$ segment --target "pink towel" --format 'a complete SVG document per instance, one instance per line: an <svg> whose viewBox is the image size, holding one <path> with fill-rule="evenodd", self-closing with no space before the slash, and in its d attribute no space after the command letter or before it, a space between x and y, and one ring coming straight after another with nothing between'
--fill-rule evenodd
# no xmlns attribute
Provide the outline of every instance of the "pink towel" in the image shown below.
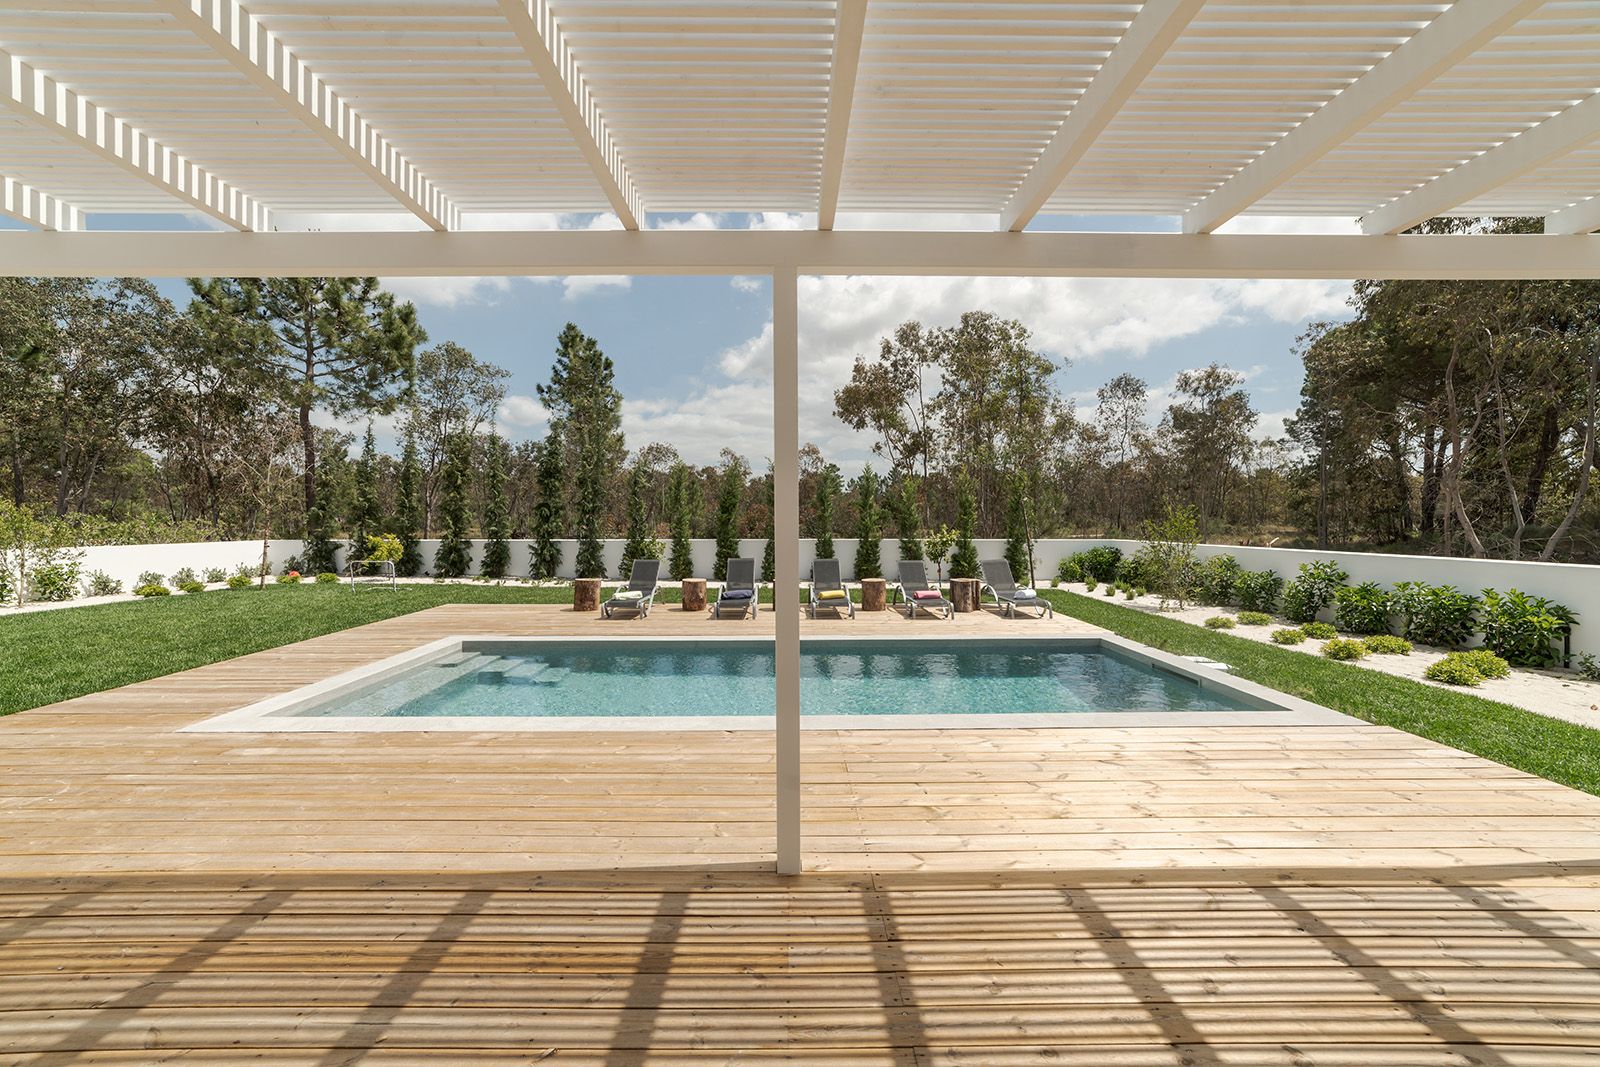
<svg viewBox="0 0 1600 1067"><path fill-rule="evenodd" d="M940 592L929 590L922 590L911 593L913 599L923 600L934 599L942 599Z"/></svg>

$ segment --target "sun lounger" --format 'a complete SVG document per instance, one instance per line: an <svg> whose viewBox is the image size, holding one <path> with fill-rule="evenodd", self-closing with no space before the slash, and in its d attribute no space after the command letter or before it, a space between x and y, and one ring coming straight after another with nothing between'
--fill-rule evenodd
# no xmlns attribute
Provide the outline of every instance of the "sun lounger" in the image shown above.
<svg viewBox="0 0 1600 1067"><path fill-rule="evenodd" d="M737 612L740 618L755 618L759 610L759 591L755 580L756 564L754 559L738 558L727 560L726 580L710 610L712 617L721 617L724 612Z"/></svg>
<svg viewBox="0 0 1600 1067"><path fill-rule="evenodd" d="M820 607L844 612L853 619L855 612L854 606L842 582L840 565L837 560L828 559L814 561L810 595L810 615L815 618Z"/></svg>
<svg viewBox="0 0 1600 1067"><path fill-rule="evenodd" d="M929 582L925 562L920 560L905 560L900 563L899 580L895 590L896 604L903 598L907 606L906 618L914 619L918 610L925 610L936 613L942 610L944 619L953 619L953 603L944 597L937 586Z"/></svg>
<svg viewBox="0 0 1600 1067"><path fill-rule="evenodd" d="M603 618L612 618L617 611L632 612L641 618L649 615L657 589L661 561L652 559L634 559L632 563L629 581L601 605Z"/></svg>
<svg viewBox="0 0 1600 1067"><path fill-rule="evenodd" d="M995 597L996 606L1004 607L1007 618L1013 617L1019 607L1043 608L1042 615L1053 616L1053 607L1049 601L1041 597L1032 589L1016 585L1008 562L1002 559L981 562L983 578L980 588L980 596L986 591Z"/></svg>

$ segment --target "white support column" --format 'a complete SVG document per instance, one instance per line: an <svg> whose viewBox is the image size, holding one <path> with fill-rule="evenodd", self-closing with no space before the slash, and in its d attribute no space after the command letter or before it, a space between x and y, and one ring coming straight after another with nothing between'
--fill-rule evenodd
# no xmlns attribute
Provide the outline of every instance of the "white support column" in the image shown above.
<svg viewBox="0 0 1600 1067"><path fill-rule="evenodd" d="M799 484L797 271L791 265L772 270L773 330L774 558L775 677L776 689L776 869L779 874L798 874L801 870L801 783L799 541Z"/></svg>
<svg viewBox="0 0 1600 1067"><path fill-rule="evenodd" d="M834 228L861 51L868 0L839 0L836 6L833 54L830 76L829 102L824 141L817 229L827 231Z"/></svg>

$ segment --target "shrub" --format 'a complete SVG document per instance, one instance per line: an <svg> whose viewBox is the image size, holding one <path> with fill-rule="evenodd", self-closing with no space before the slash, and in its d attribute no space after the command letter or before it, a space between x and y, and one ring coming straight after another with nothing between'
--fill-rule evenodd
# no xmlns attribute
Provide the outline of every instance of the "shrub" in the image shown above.
<svg viewBox="0 0 1600 1067"><path fill-rule="evenodd" d="M1327 641L1321 650L1324 657L1340 661L1352 661L1362 659L1369 655L1370 651L1362 641L1353 639L1335 637Z"/></svg>
<svg viewBox="0 0 1600 1067"><path fill-rule="evenodd" d="M47 602L65 602L77 596L80 576L80 563L71 559L60 559L33 568L29 574L29 594L34 601Z"/></svg>
<svg viewBox="0 0 1600 1067"><path fill-rule="evenodd" d="M1235 628L1236 624L1235 620L1229 616L1219 615L1207 618L1204 622L1205 627L1216 630L1231 629Z"/></svg>
<svg viewBox="0 0 1600 1067"><path fill-rule="evenodd" d="M1353 634L1387 634L1389 630L1393 601L1392 595L1377 583L1371 581L1338 589L1335 593L1336 609L1336 623L1339 629Z"/></svg>
<svg viewBox="0 0 1600 1067"><path fill-rule="evenodd" d="M1200 563L1197 578L1197 600L1208 605L1227 606L1235 601L1237 581L1244 572L1242 567L1233 555L1220 555L1211 557Z"/></svg>
<svg viewBox="0 0 1600 1067"><path fill-rule="evenodd" d="M1324 640L1334 639L1338 637L1338 630L1332 624L1317 622L1304 624L1300 629L1309 638Z"/></svg>
<svg viewBox="0 0 1600 1067"><path fill-rule="evenodd" d="M1097 581L1092 577L1085 578L1085 584L1087 592L1092 592L1097 588Z"/></svg>
<svg viewBox="0 0 1600 1067"><path fill-rule="evenodd" d="M233 576L240 576L248 578L261 577L259 564L241 563L234 569Z"/></svg>
<svg viewBox="0 0 1600 1067"><path fill-rule="evenodd" d="M1500 679L1509 677L1511 664L1501 657L1486 649L1473 649L1449 654L1468 664L1483 677L1487 679Z"/></svg>
<svg viewBox="0 0 1600 1067"><path fill-rule="evenodd" d="M250 587L255 583L255 579L249 575L236 573L227 579L227 584L230 589L241 589Z"/></svg>
<svg viewBox="0 0 1600 1067"><path fill-rule="evenodd" d="M147 583L134 588L134 594L143 598L170 596L170 590L160 583Z"/></svg>
<svg viewBox="0 0 1600 1067"><path fill-rule="evenodd" d="M1244 571L1236 577L1234 584L1234 597L1239 607L1249 612L1270 613L1277 607L1284 580L1273 571L1264 570L1254 572Z"/></svg>
<svg viewBox="0 0 1600 1067"><path fill-rule="evenodd" d="M157 572L150 571L140 572L135 586L160 585L165 585L165 576Z"/></svg>
<svg viewBox="0 0 1600 1067"><path fill-rule="evenodd" d="M1412 643L1403 638L1386 634L1368 636L1362 642L1370 652L1377 654L1392 655L1409 655L1412 650Z"/></svg>
<svg viewBox="0 0 1600 1067"><path fill-rule="evenodd" d="M1469 664L1455 658L1455 653L1451 653L1424 669L1424 677L1444 684L1477 687L1484 677Z"/></svg>
<svg viewBox="0 0 1600 1067"><path fill-rule="evenodd" d="M1059 561L1056 576L1057 585L1065 585L1079 582L1083 580L1083 573L1081 565L1076 556L1070 556Z"/></svg>
<svg viewBox="0 0 1600 1067"><path fill-rule="evenodd" d="M0 605L8 604L11 600L13 591L9 568L0 565Z"/></svg>
<svg viewBox="0 0 1600 1067"><path fill-rule="evenodd" d="M278 584L300 584L301 580L301 576L298 571L291 571L275 578Z"/></svg>
<svg viewBox="0 0 1600 1067"><path fill-rule="evenodd" d="M1136 584L1150 576L1150 571L1147 567L1148 562L1141 553L1130 557L1124 557L1118 564L1115 571L1115 582L1120 587Z"/></svg>
<svg viewBox="0 0 1600 1067"><path fill-rule="evenodd" d="M1569 630L1576 616L1569 609L1546 598L1522 593L1514 589L1502 594L1486 589L1483 594L1483 622L1484 646L1511 664L1532 667L1545 667L1561 664L1563 656L1556 645Z"/></svg>
<svg viewBox="0 0 1600 1067"><path fill-rule="evenodd" d="M1306 634L1298 628L1281 628L1272 631L1270 638L1273 643L1284 645L1294 645L1306 641Z"/></svg>
<svg viewBox="0 0 1600 1067"><path fill-rule="evenodd" d="M1404 636L1413 642L1447 648L1456 648L1465 643L1475 631L1475 617L1479 604L1478 597L1463 593L1451 585L1432 586L1422 582L1402 582L1396 584L1391 600L1392 613L1405 617Z"/></svg>
<svg viewBox="0 0 1600 1067"><path fill-rule="evenodd" d="M1193 595L1198 579L1197 545L1200 539L1197 514L1194 508L1167 506L1160 517L1146 521L1143 528L1144 540L1135 558L1136 570L1131 580L1136 584L1148 584L1160 599L1163 606L1170 601L1176 602L1181 610Z"/></svg>
<svg viewBox="0 0 1600 1067"><path fill-rule="evenodd" d="M1349 574L1332 561L1315 561L1301 564L1298 577L1287 586L1283 593L1283 611L1291 621L1303 623L1312 622L1323 609L1333 603L1336 591L1346 583Z"/></svg>
<svg viewBox="0 0 1600 1067"><path fill-rule="evenodd" d="M1136 596L1142 597L1146 595L1147 589L1142 586L1138 586L1135 590Z"/></svg>
<svg viewBox="0 0 1600 1067"><path fill-rule="evenodd" d="M1600 659L1589 653L1580 653L1577 659L1577 671L1580 676L1590 681L1600 681Z"/></svg>
<svg viewBox="0 0 1600 1067"><path fill-rule="evenodd" d="M1273 617L1263 612L1255 611L1243 611L1236 616L1237 622L1244 625L1253 626L1261 626L1272 625Z"/></svg>
<svg viewBox="0 0 1600 1067"><path fill-rule="evenodd" d="M1135 600L1138 594L1136 588L1132 587L1124 587L1124 600L1131 601Z"/></svg>
<svg viewBox="0 0 1600 1067"><path fill-rule="evenodd" d="M1117 583L1113 581L1108 583L1105 587L1104 594L1107 597L1113 597L1116 595L1118 588Z"/></svg>
<svg viewBox="0 0 1600 1067"><path fill-rule="evenodd" d="M198 575L194 569L189 567L183 567L174 572L171 576L171 581L173 585L180 588L188 584L192 584L199 581Z"/></svg>
<svg viewBox="0 0 1600 1067"><path fill-rule="evenodd" d="M322 572L316 575L315 580L316 584L337 584L340 580L339 575L332 572Z"/></svg>
<svg viewBox="0 0 1600 1067"><path fill-rule="evenodd" d="M121 593L123 589L122 583L112 578L103 571L95 569L88 577L84 587L84 595L93 597L117 595Z"/></svg>
<svg viewBox="0 0 1600 1067"><path fill-rule="evenodd" d="M178 587L180 591L186 594L200 593L205 591L205 583L198 581L190 581L188 582L179 583Z"/></svg>
<svg viewBox="0 0 1600 1067"><path fill-rule="evenodd" d="M1078 560L1082 573L1100 582L1107 582L1115 579L1122 556L1121 550L1114 546L1103 546L1097 546L1077 554L1073 558Z"/></svg>
<svg viewBox="0 0 1600 1067"><path fill-rule="evenodd" d="M207 567L203 572L204 581L209 584L216 584L225 582L228 578L228 573L225 568L217 567Z"/></svg>
<svg viewBox="0 0 1600 1067"><path fill-rule="evenodd" d="M304 561L299 556L289 556L283 561L280 571L280 575L287 575L291 573L298 575L305 567Z"/></svg>

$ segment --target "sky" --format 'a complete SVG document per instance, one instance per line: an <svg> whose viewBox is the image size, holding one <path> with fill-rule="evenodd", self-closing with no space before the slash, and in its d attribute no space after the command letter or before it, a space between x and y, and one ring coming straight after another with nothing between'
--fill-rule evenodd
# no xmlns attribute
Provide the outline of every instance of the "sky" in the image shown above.
<svg viewBox="0 0 1600 1067"><path fill-rule="evenodd" d="M1057 383L1082 415L1093 415L1096 388L1123 371L1144 378L1150 387L1152 421L1159 419L1178 373L1216 361L1245 374L1262 436L1277 435L1297 404L1302 372L1293 342L1311 321L1348 317L1348 282L1256 280L802 277L800 284L801 436L851 473L871 458L871 439L843 427L832 415L832 393L847 380L856 356L876 353L879 339L905 320L947 326L968 310L985 310L1021 321L1032 333L1036 348L1057 363ZM654 440L672 444L692 463L714 463L725 446L763 467L771 452L770 373L771 331L770 292L765 277L640 277L628 278L385 278L394 293L414 303L432 344L449 339L511 372L497 423L511 440L541 437L546 422L534 388L549 377L556 336L568 321L594 336L615 365L628 444L635 450ZM809 228L815 220L799 215L651 216L655 228ZM993 229L992 216L840 216L839 228ZM1033 230L1175 231L1176 219L1060 218L1037 219ZM1354 232L1353 221L1245 218L1231 232ZM175 217L103 216L89 220L93 229L173 229ZM536 220L533 228L607 228L614 218L552 216ZM170 297L185 302L189 290L179 279L159 281ZM376 424L380 448L393 445L389 419ZM207 229L205 221L185 216L177 225ZM328 228L353 224L346 218L317 220Z"/></svg>

